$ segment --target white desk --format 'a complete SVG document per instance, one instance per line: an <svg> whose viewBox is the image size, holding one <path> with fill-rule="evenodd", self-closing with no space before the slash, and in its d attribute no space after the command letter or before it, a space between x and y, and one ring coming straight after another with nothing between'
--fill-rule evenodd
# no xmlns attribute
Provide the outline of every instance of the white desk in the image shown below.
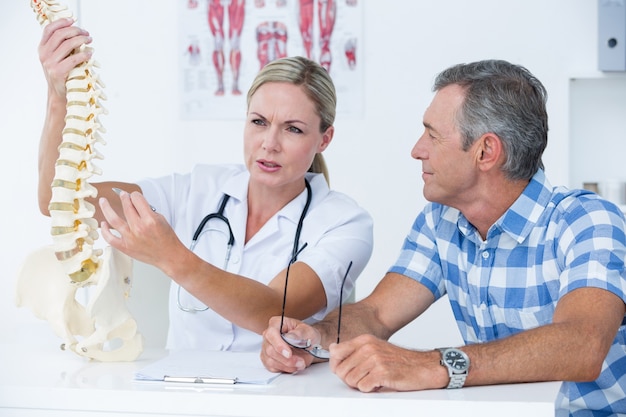
<svg viewBox="0 0 626 417"><path fill-rule="evenodd" d="M363 393L350 389L328 370L328 364L318 364L296 375L281 375L268 386L236 385L232 387L153 382L138 382L133 380L134 372L166 354L160 350L147 350L137 361L129 363L109 363L89 362L75 355L50 346L36 347L5 343L0 345L0 416L30 417L51 416L182 416L295 416L299 417L420 415L429 416L554 416L553 404L560 384L556 382L484 387L468 387L458 390L439 390L405 393L387 392Z"/></svg>

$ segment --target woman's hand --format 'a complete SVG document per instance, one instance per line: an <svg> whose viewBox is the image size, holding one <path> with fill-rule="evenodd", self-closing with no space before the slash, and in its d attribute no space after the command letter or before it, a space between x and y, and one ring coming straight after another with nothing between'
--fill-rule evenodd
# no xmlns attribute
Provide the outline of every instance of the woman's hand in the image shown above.
<svg viewBox="0 0 626 417"><path fill-rule="evenodd" d="M73 25L74 21L71 19L61 19L50 23L44 27L42 37L38 49L39 58L49 87L49 93L65 98L66 94L65 82L70 71L78 65L89 60L92 56L92 52L91 48L87 47L80 49L81 45L91 43L92 39L87 31Z"/></svg>
<svg viewBox="0 0 626 417"><path fill-rule="evenodd" d="M314 357L304 350L292 347L283 339L279 330L281 318L279 315L270 319L268 327L263 333L263 341L260 356L265 367L272 372L280 372L293 373L302 370L311 365L313 361ZM310 326L296 319L285 317L283 323L283 333L294 339L310 340L314 344L319 343L320 339L319 332Z"/></svg>
<svg viewBox="0 0 626 417"><path fill-rule="evenodd" d="M187 250L163 216L154 212L144 197L139 191L130 193L122 191L119 196L122 205L123 217L117 213L106 198L100 198L99 203L105 220L101 225L102 235L107 243L129 256L142 262L156 266L167 273L169 267L182 258L177 254Z"/></svg>

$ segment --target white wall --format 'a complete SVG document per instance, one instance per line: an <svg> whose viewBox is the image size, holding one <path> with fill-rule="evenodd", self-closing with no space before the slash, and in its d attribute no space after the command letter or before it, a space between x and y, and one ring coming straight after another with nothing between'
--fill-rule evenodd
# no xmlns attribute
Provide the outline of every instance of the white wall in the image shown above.
<svg viewBox="0 0 626 417"><path fill-rule="evenodd" d="M452 64L488 58L500 58L525 65L544 82L549 92L550 141L544 158L552 183L568 183L569 77L574 74L596 73L596 2L592 0L485 0L465 1L364 0L364 40L359 46L364 49L365 81L364 117L354 120L337 120L335 140L326 154L331 170L332 186L353 196L375 218L375 247L373 257L358 284L357 299L369 293L395 258L403 238L418 211L425 204L421 191L421 165L408 154L422 131L421 117L432 96L430 89L434 74ZM82 23L94 37L95 56L102 66L99 72L106 84L108 116L101 119L107 128L107 146L100 149L107 159L101 163L105 179L130 180L189 169L196 162L238 162L241 158L242 121L181 122L178 117L176 45L177 39L176 2L147 0L90 0L81 2ZM43 328L29 312L13 307L14 281L19 264L32 249L50 243L49 220L38 213L36 200L37 146L45 105L45 85L36 54L41 31L26 0L0 2L0 124L5 151L0 167L3 186L0 264L4 275L0 285L0 307L2 338L10 338L24 329ZM459 343L447 303L436 303L436 310L395 338L400 343L423 347Z"/></svg>

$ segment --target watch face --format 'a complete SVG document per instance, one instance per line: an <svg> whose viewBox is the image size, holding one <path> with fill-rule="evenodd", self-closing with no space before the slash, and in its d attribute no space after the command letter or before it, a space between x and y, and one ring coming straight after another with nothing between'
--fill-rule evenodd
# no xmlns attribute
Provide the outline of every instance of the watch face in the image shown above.
<svg viewBox="0 0 626 417"><path fill-rule="evenodd" d="M447 350L444 354L444 360L448 365L454 369L459 371L463 371L467 369L469 365L467 358L461 351L457 350Z"/></svg>

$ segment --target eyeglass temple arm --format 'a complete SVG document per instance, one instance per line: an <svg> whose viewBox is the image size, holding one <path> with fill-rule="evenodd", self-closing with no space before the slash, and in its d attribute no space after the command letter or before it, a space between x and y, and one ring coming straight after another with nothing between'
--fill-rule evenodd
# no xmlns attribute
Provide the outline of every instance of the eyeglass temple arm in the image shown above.
<svg viewBox="0 0 626 417"><path fill-rule="evenodd" d="M340 341L340 335L341 323L342 313L343 297L343 293L345 282L350 270L353 263L351 260L350 262L347 269L342 281L340 292L339 308L338 315L337 336L337 343L341 342Z"/></svg>
<svg viewBox="0 0 626 417"><path fill-rule="evenodd" d="M294 253L287 266L285 280L283 299L282 305L281 320L279 330L280 334L283 334L283 327L285 312L287 292L287 288L290 268L293 263L297 260L297 256L305 249L308 244L305 242L301 248Z"/></svg>

